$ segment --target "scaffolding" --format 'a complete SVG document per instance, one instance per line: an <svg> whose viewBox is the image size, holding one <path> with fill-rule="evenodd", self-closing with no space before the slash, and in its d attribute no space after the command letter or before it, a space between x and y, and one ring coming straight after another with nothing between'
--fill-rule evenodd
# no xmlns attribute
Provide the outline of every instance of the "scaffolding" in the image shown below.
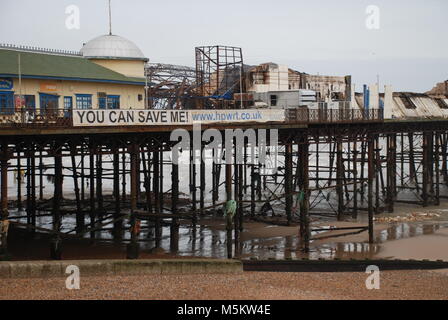
<svg viewBox="0 0 448 320"><path fill-rule="evenodd" d="M199 91L198 93L203 97L207 97L216 100L225 100L229 101L233 99L233 93L239 93L243 92L243 83L242 78L243 74L243 60L242 49L237 47L223 46L205 46L196 48L196 80Z"/></svg>
<svg viewBox="0 0 448 320"><path fill-rule="evenodd" d="M176 65L155 63L146 64L145 72L148 84L147 89L147 107L150 109L190 109L194 104L194 98L196 95L196 72L194 68Z"/></svg>

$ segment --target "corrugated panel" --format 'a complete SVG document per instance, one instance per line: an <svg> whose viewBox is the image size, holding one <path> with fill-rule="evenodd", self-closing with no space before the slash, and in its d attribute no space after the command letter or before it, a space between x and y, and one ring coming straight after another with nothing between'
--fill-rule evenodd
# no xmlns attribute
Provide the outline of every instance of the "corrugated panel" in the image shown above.
<svg viewBox="0 0 448 320"><path fill-rule="evenodd" d="M438 107L436 108L429 103L432 101L425 101L426 99L418 97L411 97L412 102L416 105L417 109L416 110L419 117L424 118L429 118L434 117L439 118L443 115L436 109L440 109Z"/></svg>
<svg viewBox="0 0 448 320"><path fill-rule="evenodd" d="M440 107L434 99L427 97L429 98L424 98L418 97L420 98L413 98L415 102L419 109L424 110L424 113L426 117L433 117L440 118L445 117L448 115L443 111L445 110L440 108Z"/></svg>
<svg viewBox="0 0 448 320"><path fill-rule="evenodd" d="M435 99L421 94L403 93L395 93L393 99L394 103L393 108L393 112L394 118L419 118L423 119L434 118L448 118L448 109L441 108ZM409 108L405 106L415 106L415 108Z"/></svg>
<svg viewBox="0 0 448 320"><path fill-rule="evenodd" d="M393 99L395 103L394 104L394 110L396 107L396 109L402 116L398 115L400 114L393 113L396 118L402 118L400 117L409 118L418 118L419 116L417 109L412 109L406 108L404 103L401 98L402 97L394 97Z"/></svg>

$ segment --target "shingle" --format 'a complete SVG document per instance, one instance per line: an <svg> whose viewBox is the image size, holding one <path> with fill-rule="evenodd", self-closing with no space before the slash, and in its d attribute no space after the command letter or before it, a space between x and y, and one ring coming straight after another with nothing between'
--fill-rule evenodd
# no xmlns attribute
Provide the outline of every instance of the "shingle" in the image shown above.
<svg viewBox="0 0 448 320"><path fill-rule="evenodd" d="M128 83L133 84L140 85L144 82L144 78L138 78L128 77L94 63L83 57L57 55L27 52L22 52L11 50L0 49L0 75L14 77L18 76L18 55L20 52L21 69L21 73L24 78L40 77L72 79L91 81Z"/></svg>

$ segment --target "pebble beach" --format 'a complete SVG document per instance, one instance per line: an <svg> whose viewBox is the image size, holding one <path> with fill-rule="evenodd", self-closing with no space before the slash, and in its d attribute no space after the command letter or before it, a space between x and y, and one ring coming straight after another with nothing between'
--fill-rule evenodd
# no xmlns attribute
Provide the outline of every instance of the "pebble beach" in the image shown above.
<svg viewBox="0 0 448 320"><path fill-rule="evenodd" d="M367 290L365 284L368 275L363 273L258 273L246 272L240 275L163 275L127 276L81 277L81 290L68 290L65 286L65 278L43 279L2 279L0 289L0 299L41 300L57 299L70 300L210 300L384 300L425 300L429 299L442 300L448 300L448 271L393 271L381 273L381 290Z"/></svg>

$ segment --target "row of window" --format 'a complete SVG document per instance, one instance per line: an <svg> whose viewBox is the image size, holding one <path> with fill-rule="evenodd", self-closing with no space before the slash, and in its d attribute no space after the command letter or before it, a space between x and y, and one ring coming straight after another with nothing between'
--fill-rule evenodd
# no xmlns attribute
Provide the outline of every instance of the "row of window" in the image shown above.
<svg viewBox="0 0 448 320"><path fill-rule="evenodd" d="M0 114L6 115L13 114L16 106L24 105L27 110L34 111L36 107L35 95L23 95L22 101L20 101L20 96L16 95L11 91L0 91ZM40 110L54 110L59 109L59 96L57 95L39 93L40 105ZM120 95L106 95L98 98L99 109L120 109ZM75 101L77 109L92 109L92 94L75 94L76 99ZM63 96L63 107L68 113L73 107L73 98L70 96Z"/></svg>

